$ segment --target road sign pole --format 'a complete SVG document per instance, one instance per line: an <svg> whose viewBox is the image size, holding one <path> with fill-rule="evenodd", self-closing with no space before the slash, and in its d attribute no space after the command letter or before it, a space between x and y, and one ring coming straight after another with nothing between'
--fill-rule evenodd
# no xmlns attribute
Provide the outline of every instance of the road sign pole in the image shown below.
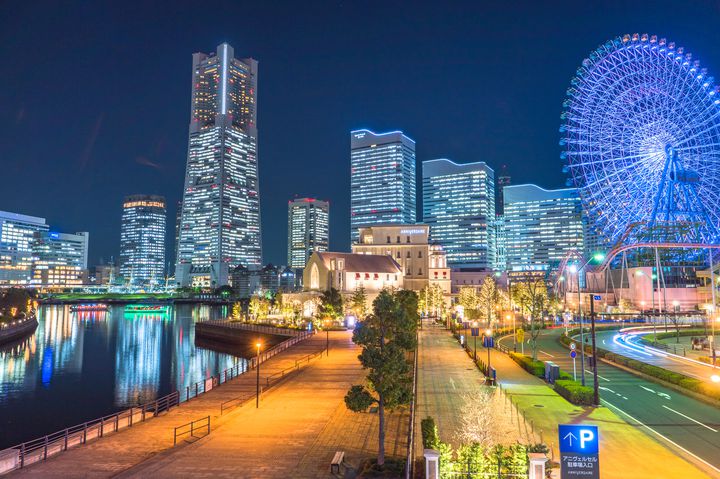
<svg viewBox="0 0 720 479"><path fill-rule="evenodd" d="M593 380L594 382L593 387L594 393L593 397L595 406L599 406L599 395L598 374L597 367L598 369L596 350L595 318L594 306L594 302L595 296L591 295L590 311L591 319L591 338L592 346L593 368Z"/></svg>
<svg viewBox="0 0 720 479"><path fill-rule="evenodd" d="M573 358L573 373L574 381L577 381L576 366L576 358Z"/></svg>

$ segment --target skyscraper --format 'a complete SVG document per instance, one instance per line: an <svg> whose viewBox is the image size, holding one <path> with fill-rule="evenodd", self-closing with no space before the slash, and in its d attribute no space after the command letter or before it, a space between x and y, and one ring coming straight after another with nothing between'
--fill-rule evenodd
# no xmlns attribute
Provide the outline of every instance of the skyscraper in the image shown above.
<svg viewBox="0 0 720 479"><path fill-rule="evenodd" d="M351 238L354 243L358 240L358 228L382 224L414 224L416 220L416 184L415 161L415 142L399 131L377 134L368 130L351 131Z"/></svg>
<svg viewBox="0 0 720 479"><path fill-rule="evenodd" d="M45 219L21 214L0 211L0 284L27 284L31 281L33 260L33 245L36 232L47 232L49 228Z"/></svg>
<svg viewBox="0 0 720 479"><path fill-rule="evenodd" d="M584 245L582 210L580 198L576 189L547 190L531 184L504 186L506 248L508 271L546 271L559 263L567 252L574 250L582 252Z"/></svg>
<svg viewBox="0 0 720 479"><path fill-rule="evenodd" d="M253 59L235 59L233 47L225 43L218 46L215 54L193 53L192 92L188 155L177 258L176 281L181 285L195 284L209 286L228 285L228 271L238 265L259 266L261 261L260 208L259 202L256 111L258 62Z"/></svg>
<svg viewBox="0 0 720 479"><path fill-rule="evenodd" d="M329 202L310 198L301 198L288 201L288 266L292 268L304 268L308 259L313 252L323 252L329 250Z"/></svg>
<svg viewBox="0 0 720 479"><path fill-rule="evenodd" d="M137 285L158 285L163 281L165 262L166 204L164 197L152 195L132 195L125 198L122 212L119 273L124 279L126 283Z"/></svg>
<svg viewBox="0 0 720 479"><path fill-rule="evenodd" d="M484 162L459 164L447 159L423 161L423 223L430 225L430 239L440 244L446 252L448 264L455 269L466 270L492 270L495 266L495 216L494 171Z"/></svg>

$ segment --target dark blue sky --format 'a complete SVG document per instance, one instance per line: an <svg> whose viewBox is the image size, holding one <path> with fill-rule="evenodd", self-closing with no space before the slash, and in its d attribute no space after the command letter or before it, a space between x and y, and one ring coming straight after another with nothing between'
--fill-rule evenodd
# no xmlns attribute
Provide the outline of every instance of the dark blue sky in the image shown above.
<svg viewBox="0 0 720 479"><path fill-rule="evenodd" d="M294 194L331 200L331 248L349 249L349 130L364 127L377 131L401 129L417 142L418 161L445 156L457 162L486 161L497 170L505 163L514 183L535 182L546 187L564 187L558 144L559 116L565 90L579 63L594 47L617 35L636 32L656 34L682 45L720 79L720 9L717 2L397 2L78 2L1 2L0 11L0 209L45 217L56 231L90 231L91 261L118 254L121 200L125 194L158 193L168 198L168 255L174 231L175 205L182 192L186 155L192 52L213 50L223 40L233 44L237 56L251 56L259 60L259 136L260 186L265 262L286 262L287 202Z"/></svg>

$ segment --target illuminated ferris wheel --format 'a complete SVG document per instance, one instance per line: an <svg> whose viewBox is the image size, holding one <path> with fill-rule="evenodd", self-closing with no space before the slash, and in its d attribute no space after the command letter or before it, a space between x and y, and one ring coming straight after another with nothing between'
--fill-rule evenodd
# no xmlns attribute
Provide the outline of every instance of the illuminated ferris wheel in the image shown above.
<svg viewBox="0 0 720 479"><path fill-rule="evenodd" d="M634 34L616 38L600 46L583 61L571 83L563 107L561 133L562 157L570 177L569 184L578 188L586 213L596 231L609 242L634 241L627 232L639 224L645 232L656 228L687 225L684 241L712 244L718 242L720 227L720 94L713 78L683 49L654 36Z"/></svg>

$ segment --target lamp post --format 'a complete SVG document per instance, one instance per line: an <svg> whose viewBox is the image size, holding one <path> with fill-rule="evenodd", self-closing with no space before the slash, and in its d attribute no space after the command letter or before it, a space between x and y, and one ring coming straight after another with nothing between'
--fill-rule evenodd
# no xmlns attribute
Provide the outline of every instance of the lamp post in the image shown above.
<svg viewBox="0 0 720 479"><path fill-rule="evenodd" d="M256 368L257 372L256 377L256 409L259 408L260 383L260 360L259 355L260 353L261 343L257 341L256 345L257 349L256 364Z"/></svg>
<svg viewBox="0 0 720 479"><path fill-rule="evenodd" d="M513 345L513 349L516 353L516 337L515 324L514 311L511 317L511 314L507 314L505 317L506 321L506 323L512 319L512 327Z"/></svg>
<svg viewBox="0 0 720 479"><path fill-rule="evenodd" d="M488 328L485 332L486 337L487 355L488 357L487 368L488 376L490 373L491 362L490 355L490 349L492 334L492 330Z"/></svg>
<svg viewBox="0 0 720 479"><path fill-rule="evenodd" d="M329 356L329 325L330 323L328 319L325 320L326 340L326 355Z"/></svg>
<svg viewBox="0 0 720 479"><path fill-rule="evenodd" d="M477 347L476 343L477 337L474 333L473 335L474 343L474 361L477 362ZM479 327L477 321L474 321L472 326L473 328L474 329Z"/></svg>

